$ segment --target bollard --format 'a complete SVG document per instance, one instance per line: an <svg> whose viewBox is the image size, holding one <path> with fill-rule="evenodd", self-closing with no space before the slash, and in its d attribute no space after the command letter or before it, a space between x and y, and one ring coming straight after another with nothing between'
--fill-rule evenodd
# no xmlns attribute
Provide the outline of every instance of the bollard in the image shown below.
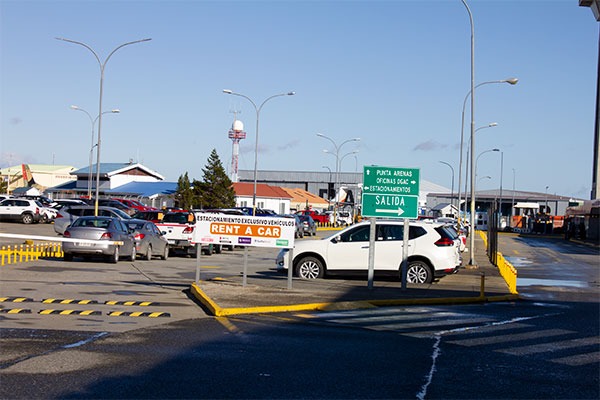
<svg viewBox="0 0 600 400"><path fill-rule="evenodd" d="M480 298L484 298L485 296L485 272L481 272L480 289Z"/></svg>

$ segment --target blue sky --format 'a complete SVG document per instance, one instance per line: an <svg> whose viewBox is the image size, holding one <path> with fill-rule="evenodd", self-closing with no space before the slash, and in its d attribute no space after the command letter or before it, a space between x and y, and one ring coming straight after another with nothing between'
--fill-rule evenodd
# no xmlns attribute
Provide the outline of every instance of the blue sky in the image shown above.
<svg viewBox="0 0 600 400"><path fill-rule="evenodd" d="M87 166L91 142L91 123L87 116L69 108L77 104L95 117L98 113L100 71L98 62L86 48L54 39L62 37L89 44L103 60L120 44L144 38L153 40L121 48L106 62L102 110L121 109L121 113L102 116L101 162L139 161L173 181L185 172L199 180L212 148L216 149L226 169L230 170L232 143L227 136L236 110L248 136L240 145L239 169L254 169L256 112L248 100L222 93L223 88L247 95L259 104L271 95L295 90L296 95L270 99L260 113L258 168L272 170L335 171L335 157L322 151L333 150L330 142L315 135L325 134L339 144L357 136L362 141L344 144L339 156L358 150L358 154L343 157L341 171L362 171L362 165L379 165L420 169L422 179L451 188L452 170L440 160L453 165L457 191L462 106L470 87L470 28L468 14L460 0L399 1L0 1L0 167L24 163L73 165L78 168ZM503 150L504 168L501 175L500 153L482 154L478 164L478 178L477 189L489 189L506 188L542 192L589 199L591 185L599 27L589 7L580 7L577 0L470 0L475 26L475 82L479 83L518 77L518 85L490 84L476 89L475 128L496 122L498 126L476 132L476 155L494 147ZM469 137L470 107L467 102L465 138Z"/></svg>

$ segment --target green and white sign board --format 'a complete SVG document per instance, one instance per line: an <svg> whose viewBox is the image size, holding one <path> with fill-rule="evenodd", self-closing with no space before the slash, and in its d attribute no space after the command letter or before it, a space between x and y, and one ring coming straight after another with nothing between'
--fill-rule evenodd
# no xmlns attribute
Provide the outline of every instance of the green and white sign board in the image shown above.
<svg viewBox="0 0 600 400"><path fill-rule="evenodd" d="M384 166L364 166L363 175L362 210L362 216L367 217L390 218L417 218L418 214L418 203L420 179L420 169L386 167Z"/></svg>

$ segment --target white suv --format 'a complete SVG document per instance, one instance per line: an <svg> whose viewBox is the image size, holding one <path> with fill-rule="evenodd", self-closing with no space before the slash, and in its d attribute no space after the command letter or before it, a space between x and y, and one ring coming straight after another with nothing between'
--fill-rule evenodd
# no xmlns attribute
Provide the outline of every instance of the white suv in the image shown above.
<svg viewBox="0 0 600 400"><path fill-rule="evenodd" d="M321 278L326 274L360 272L365 273L368 269L370 222L365 221L346 228L326 238L308 241L296 241L294 249L293 274L303 279L314 279ZM410 221L407 283L431 283L433 279L457 272L462 262L459 249L459 244L454 234L446 229L443 224L417 221ZM375 247L375 271L391 273L400 276L403 248L402 234L404 222L397 220L378 220L376 224L377 232ZM287 269L290 264L288 249L284 249L277 255L276 264L278 269Z"/></svg>
<svg viewBox="0 0 600 400"><path fill-rule="evenodd" d="M0 219L5 220L13 220L20 221L26 224L36 223L40 221L41 217L42 204L35 200L16 198L8 198L0 202Z"/></svg>

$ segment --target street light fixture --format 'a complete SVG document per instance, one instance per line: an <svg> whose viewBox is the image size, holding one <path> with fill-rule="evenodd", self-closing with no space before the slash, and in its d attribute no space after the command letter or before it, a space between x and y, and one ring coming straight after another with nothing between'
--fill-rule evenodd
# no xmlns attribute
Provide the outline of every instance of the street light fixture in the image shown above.
<svg viewBox="0 0 600 400"><path fill-rule="evenodd" d="M260 112L265 103L270 100L276 97L284 96L288 96L295 95L295 92L291 91L286 93L282 93L273 95L267 98L258 106L256 104L251 98L243 94L238 93L228 89L223 89L223 93L236 96L242 97L246 99L254 106L256 113L256 128L255 135L256 133L255 144L254 171L253 182L254 180L253 193L253 198L252 202L253 208L253 216L257 215L256 214L256 204L257 182L257 162L259 134L259 122Z"/></svg>
<svg viewBox="0 0 600 400"><path fill-rule="evenodd" d="M100 68L100 79L99 100L98 123L97 154L96 160L97 164L96 173L95 204L95 210L94 212L97 217L98 213L98 209L100 174L100 169L101 139L102 113L103 86L105 66L113 54L118 50L126 46L152 40L151 38L147 38L121 44L111 51L104 61L102 61L96 52L88 45L81 42L63 38L57 38L55 39L79 45L84 47L90 51L96 59Z"/></svg>
<svg viewBox="0 0 600 400"><path fill-rule="evenodd" d="M325 139L330 141L334 145L335 152L324 150L325 153L331 154L336 157L336 172L334 184L334 208L333 212L334 218L334 226L337 222L337 207L338 203L336 199L338 191L337 192L337 187L339 180L339 175L341 160L348 155L352 154L356 154L359 152L356 150L351 152L344 155L340 158L339 154L341 149L344 144L351 142L356 142L362 140L359 138L354 138L348 139L344 141L339 145L331 138L321 133L316 133L317 136Z"/></svg>
<svg viewBox="0 0 600 400"><path fill-rule="evenodd" d="M85 113L89 117L91 124L91 143L89 157L88 183L88 190L87 195L88 199L91 199L91 189L92 173L93 153L93 149L98 145L94 143L94 130L95 124L100 116L93 118L92 117L89 112L75 105L71 105L70 108L77 111L81 111ZM101 114L116 113L120 113L120 109L114 109L109 111L105 111ZM96 163L96 169L98 166Z"/></svg>
<svg viewBox="0 0 600 400"><path fill-rule="evenodd" d="M477 175L477 166L479 158L484 154L491 152L500 152L500 149L496 148L493 149L485 150L478 155L475 164L475 169L474 167L475 173L475 178ZM474 191L472 194L472 198L475 196Z"/></svg>
<svg viewBox="0 0 600 400"><path fill-rule="evenodd" d="M446 165L450 168L452 173L451 188L451 194L450 201L451 207L453 204L453 197L454 191L453 193L454 187L454 169L451 164L447 163L449 162L439 161L441 163ZM459 210L459 215L460 213L460 209ZM460 203L459 206L460 207Z"/></svg>

